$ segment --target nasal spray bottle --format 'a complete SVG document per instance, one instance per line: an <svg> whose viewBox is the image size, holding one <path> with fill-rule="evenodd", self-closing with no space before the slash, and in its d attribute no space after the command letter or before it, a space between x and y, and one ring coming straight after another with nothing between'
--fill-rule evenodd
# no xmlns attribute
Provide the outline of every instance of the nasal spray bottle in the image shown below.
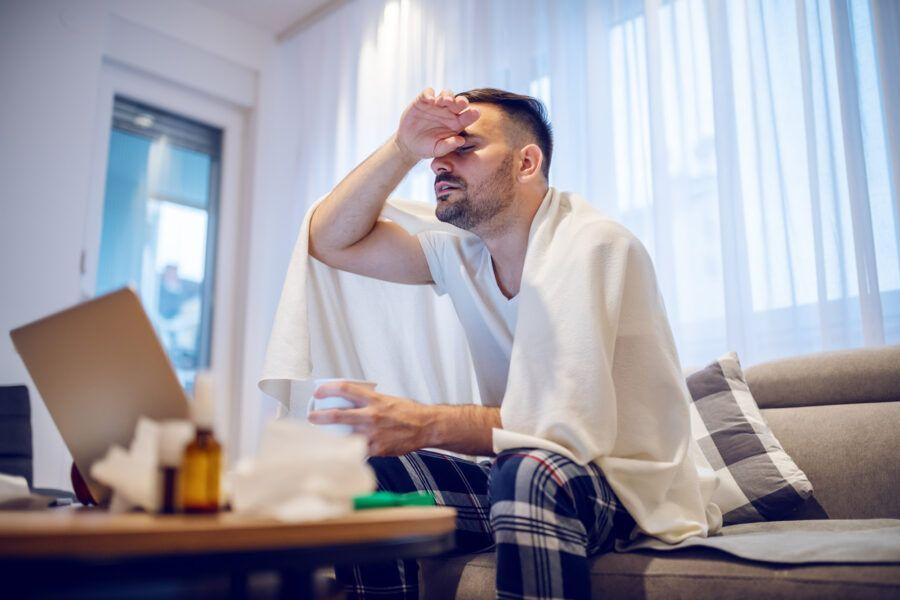
<svg viewBox="0 0 900 600"><path fill-rule="evenodd" d="M209 373L201 372L196 375L194 386L194 398L192 408L193 418L196 428L196 437L185 449L182 471L182 506L185 513L211 513L219 511L222 458L222 447L213 435L214 407L213 382Z"/></svg>

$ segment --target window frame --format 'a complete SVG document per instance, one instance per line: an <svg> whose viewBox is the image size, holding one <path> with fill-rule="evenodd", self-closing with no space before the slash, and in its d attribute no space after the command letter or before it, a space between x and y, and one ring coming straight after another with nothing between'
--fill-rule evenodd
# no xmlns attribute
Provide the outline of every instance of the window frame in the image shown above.
<svg viewBox="0 0 900 600"><path fill-rule="evenodd" d="M120 95L222 130L218 179L218 224L214 242L208 239L208 252L214 243L215 267L213 274L209 326L209 369L217 387L215 430L226 441L229 457L233 459L240 455L241 433L240 427L242 374L238 340L241 334L245 298L241 292L246 272L247 241L246 220L240 217L248 212L244 199L245 150L243 144L247 127L246 111L240 107L210 95L126 66L105 57L101 67L95 120L91 182L82 245L80 290L82 300L95 297L108 161L109 139L113 121L114 97Z"/></svg>
<svg viewBox="0 0 900 600"><path fill-rule="evenodd" d="M216 259L216 241L218 237L222 141L222 129L150 105L140 100L115 93L113 101L113 114L110 127L111 131L118 131L156 141L166 137L171 138L173 146L204 154L210 158L208 181L208 203L201 207L182 198L171 197L151 189L147 200L153 199L204 210L207 215L204 276L201 288L205 306L200 316L196 371L207 370L211 366L212 316L215 305L214 295ZM154 115L154 124L146 129L132 123L131 118L141 113Z"/></svg>

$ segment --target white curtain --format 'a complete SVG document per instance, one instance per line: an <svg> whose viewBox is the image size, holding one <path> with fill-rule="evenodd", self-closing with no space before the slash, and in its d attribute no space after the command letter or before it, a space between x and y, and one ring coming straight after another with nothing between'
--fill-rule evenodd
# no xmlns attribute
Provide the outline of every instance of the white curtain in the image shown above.
<svg viewBox="0 0 900 600"><path fill-rule="evenodd" d="M577 192L638 235L652 253L683 365L703 365L726 350L737 350L745 365L784 356L830 349L900 342L900 210L898 206L900 77L897 72L900 11L892 0L734 0L621 0L617 2L510 0L353 0L282 45L281 58L296 121L284 123L284 136L292 136L293 213L281 216L272 240L284 250L284 265L305 209L392 134L402 110L423 87L465 89L491 86L534 95L546 101L556 137L550 184ZM433 177L426 160L409 174L396 195L433 202ZM436 320L454 319L448 304L430 307ZM468 360L463 347L447 336L459 360ZM280 290L272 286L272 307Z"/></svg>

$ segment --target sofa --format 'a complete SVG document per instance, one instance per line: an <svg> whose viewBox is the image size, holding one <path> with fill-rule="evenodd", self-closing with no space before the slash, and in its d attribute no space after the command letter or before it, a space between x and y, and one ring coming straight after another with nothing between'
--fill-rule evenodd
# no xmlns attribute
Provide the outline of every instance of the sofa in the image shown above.
<svg viewBox="0 0 900 600"><path fill-rule="evenodd" d="M900 518L900 345L814 354L769 362L745 369L746 381L773 433L811 481L815 492L788 520ZM777 564L744 560L710 549L664 551L645 550L601 555L593 560L591 569L592 597L605 599L742 598L900 598L900 564ZM423 598L481 599L494 597L495 566L493 552L480 554L432 558L419 561ZM774 530L792 526L788 521L775 521L764 524Z"/></svg>

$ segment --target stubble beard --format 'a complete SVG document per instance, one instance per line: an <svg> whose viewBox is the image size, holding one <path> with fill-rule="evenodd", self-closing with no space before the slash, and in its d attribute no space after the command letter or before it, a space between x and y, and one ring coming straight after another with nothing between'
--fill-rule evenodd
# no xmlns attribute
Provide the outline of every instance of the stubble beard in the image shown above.
<svg viewBox="0 0 900 600"><path fill-rule="evenodd" d="M472 231L488 223L511 204L515 194L511 171L513 156L511 151L486 180L470 189L466 188L456 191L458 197L438 202L435 213L438 220L451 224L461 229Z"/></svg>

